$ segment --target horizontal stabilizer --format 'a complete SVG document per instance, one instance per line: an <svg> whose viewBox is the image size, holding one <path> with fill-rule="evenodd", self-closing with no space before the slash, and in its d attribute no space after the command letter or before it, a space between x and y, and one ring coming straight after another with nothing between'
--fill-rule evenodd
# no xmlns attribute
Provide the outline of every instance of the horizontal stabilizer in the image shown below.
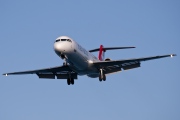
<svg viewBox="0 0 180 120"><path fill-rule="evenodd" d="M134 48L136 47L107 47L103 48L104 51L109 50L121 49L125 49ZM96 52L100 50L100 48L95 49L89 50L89 52Z"/></svg>

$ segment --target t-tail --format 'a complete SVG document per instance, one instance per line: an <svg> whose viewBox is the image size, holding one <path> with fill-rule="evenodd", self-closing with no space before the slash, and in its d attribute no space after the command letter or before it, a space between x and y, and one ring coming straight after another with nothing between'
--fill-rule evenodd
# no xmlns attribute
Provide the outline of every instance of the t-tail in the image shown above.
<svg viewBox="0 0 180 120"><path fill-rule="evenodd" d="M95 49L88 51L90 52L94 52L99 51L98 58L101 62L102 61L105 59L105 52L108 50L123 49L136 48L134 47L103 47L103 45L100 45L100 48Z"/></svg>
<svg viewBox="0 0 180 120"><path fill-rule="evenodd" d="M98 58L101 62L102 61L104 60L104 53L105 51L103 45L100 45Z"/></svg>

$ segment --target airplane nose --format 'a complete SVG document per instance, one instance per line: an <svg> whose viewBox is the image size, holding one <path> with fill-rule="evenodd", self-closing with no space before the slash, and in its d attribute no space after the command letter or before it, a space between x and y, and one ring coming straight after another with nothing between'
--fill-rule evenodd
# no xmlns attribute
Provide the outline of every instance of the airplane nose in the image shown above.
<svg viewBox="0 0 180 120"><path fill-rule="evenodd" d="M57 43L54 43L54 50L57 52L62 52L62 49L61 44Z"/></svg>
<svg viewBox="0 0 180 120"><path fill-rule="evenodd" d="M55 42L54 45L54 51L59 54L68 54L72 52L72 47L71 43L67 42L63 42L65 41L61 42Z"/></svg>

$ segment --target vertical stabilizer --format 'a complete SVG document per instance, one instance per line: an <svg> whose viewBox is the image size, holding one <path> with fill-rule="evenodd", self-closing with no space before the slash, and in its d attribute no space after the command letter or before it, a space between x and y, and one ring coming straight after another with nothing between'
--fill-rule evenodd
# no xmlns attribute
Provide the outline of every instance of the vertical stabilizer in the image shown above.
<svg viewBox="0 0 180 120"><path fill-rule="evenodd" d="M105 49L104 51L103 45L100 45L99 53L98 58L101 62L102 61L104 60L104 55Z"/></svg>

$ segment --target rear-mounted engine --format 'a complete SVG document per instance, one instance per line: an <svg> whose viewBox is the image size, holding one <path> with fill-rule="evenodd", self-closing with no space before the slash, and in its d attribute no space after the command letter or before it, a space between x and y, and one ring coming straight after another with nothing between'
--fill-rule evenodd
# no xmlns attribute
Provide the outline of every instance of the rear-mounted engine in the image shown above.
<svg viewBox="0 0 180 120"><path fill-rule="evenodd" d="M110 58L106 58L105 61L111 61L111 59Z"/></svg>

